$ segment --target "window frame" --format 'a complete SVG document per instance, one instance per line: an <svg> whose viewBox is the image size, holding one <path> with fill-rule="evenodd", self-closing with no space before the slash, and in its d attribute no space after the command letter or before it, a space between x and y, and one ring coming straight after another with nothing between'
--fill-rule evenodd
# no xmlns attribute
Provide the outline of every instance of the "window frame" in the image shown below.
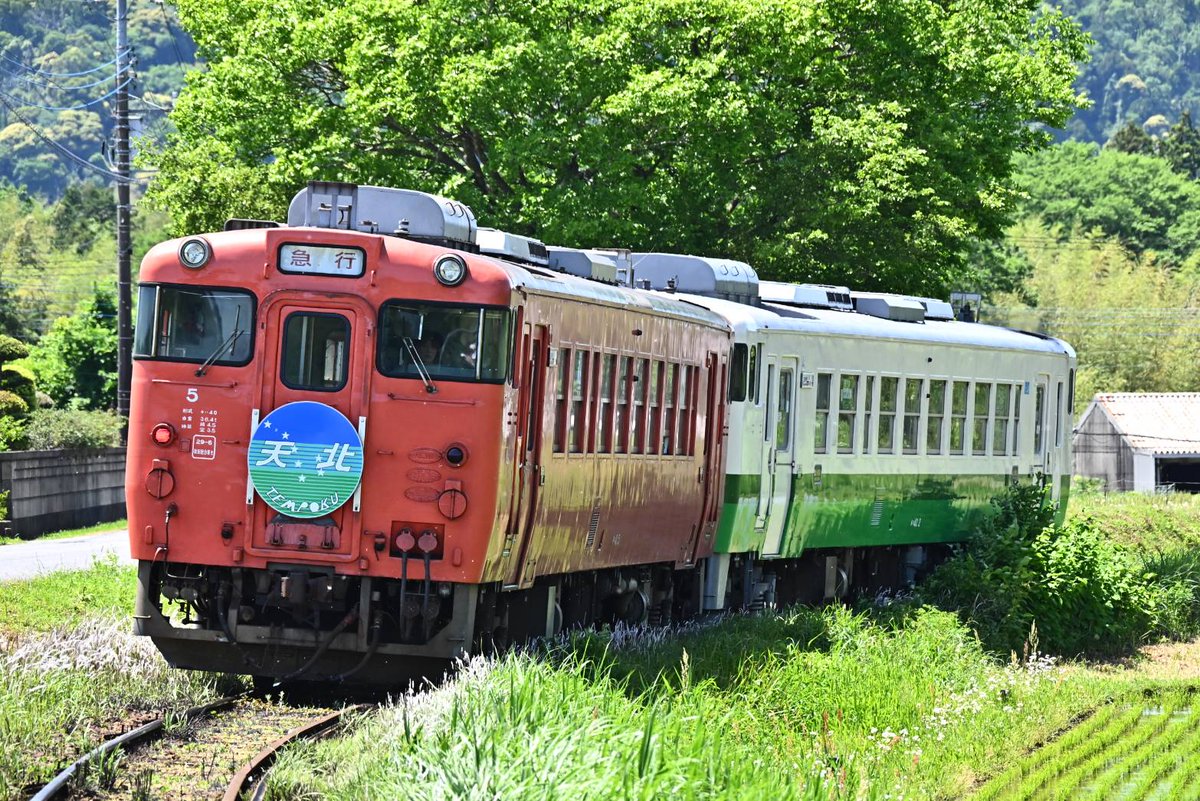
<svg viewBox="0 0 1200 801"><path fill-rule="evenodd" d="M156 289L153 325L151 331L152 350L157 334L157 329L159 324L158 313L161 301L161 288L187 291L206 290L224 292L245 296L250 299L250 321L245 330L249 340L247 356L244 360L216 359L212 366L244 367L254 361L256 350L256 340L258 309L258 297L254 292L245 289L224 286L181 284L166 282L139 282L137 285L139 300L138 316L134 321L134 337L131 346L131 358L136 361L166 362L188 364L203 364L207 359L175 356L163 356L137 353L137 323L141 316L141 308L140 297L142 289L152 287Z"/></svg>
<svg viewBox="0 0 1200 801"><path fill-rule="evenodd" d="M433 382L449 382L479 384L503 384L508 382L511 375L515 375L514 362L520 343L516 335L519 330L514 327L519 317L524 317L510 305L496 304L478 304L391 297L379 304L375 319L375 370L378 375L387 378L401 380L422 381L419 375L398 374L384 370L382 366L384 351L383 346L384 316L391 305L418 304L425 306L485 312L490 311L505 311L507 318L505 327L508 346L508 356L502 360L502 375L490 378L473 376L443 375L429 371ZM483 322L481 317L481 329L476 336L481 336Z"/></svg>
<svg viewBox="0 0 1200 801"><path fill-rule="evenodd" d="M294 391L327 392L331 393L343 391L349 383L353 351L351 339L353 335L353 324L346 315L333 311L317 311L306 309L298 309L286 315L282 321L277 378L282 385ZM293 384L288 381L286 368L288 349L288 332L291 322L298 317L319 318L335 318L344 321L346 335L345 339L346 355L345 364L340 384L335 387L319 387Z"/></svg>

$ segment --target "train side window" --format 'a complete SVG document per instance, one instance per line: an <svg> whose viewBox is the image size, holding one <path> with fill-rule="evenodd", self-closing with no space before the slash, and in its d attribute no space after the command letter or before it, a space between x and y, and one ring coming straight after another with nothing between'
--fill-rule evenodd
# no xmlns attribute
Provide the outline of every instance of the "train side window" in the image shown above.
<svg viewBox="0 0 1200 801"><path fill-rule="evenodd" d="M758 366L761 361L762 344L751 346L749 354L749 379L748 392L751 400L757 405L760 399L759 384L759 371Z"/></svg>
<svg viewBox="0 0 1200 801"><path fill-rule="evenodd" d="M746 344L738 343L734 345L731 362L729 381L729 401L734 402L741 402L747 399L749 350Z"/></svg>
<svg viewBox="0 0 1200 801"><path fill-rule="evenodd" d="M1060 380L1056 383L1055 422L1055 447L1061 448L1063 444L1064 394L1064 382Z"/></svg>
<svg viewBox="0 0 1200 801"><path fill-rule="evenodd" d="M613 451L614 375L616 364L616 356L612 354L603 354L601 358L602 362L600 384L600 401L598 427L599 433L599 441L597 445L597 451L601 453L609 453Z"/></svg>
<svg viewBox="0 0 1200 801"><path fill-rule="evenodd" d="M857 414L859 376L842 374L840 378L838 424L837 439L837 452L843 454L854 453L855 429Z"/></svg>
<svg viewBox="0 0 1200 801"><path fill-rule="evenodd" d="M657 454L656 446L661 442L662 423L660 391L663 383L664 363L656 360L650 364L649 403L649 418L647 426L648 440L646 444L646 454Z"/></svg>
<svg viewBox="0 0 1200 801"><path fill-rule="evenodd" d="M904 454L918 454L919 428L924 379L907 378L905 382L905 399L902 446Z"/></svg>
<svg viewBox="0 0 1200 801"><path fill-rule="evenodd" d="M202 363L215 356L213 364L240 366L249 363L253 351L252 342L254 329L254 297L246 291L198 287L182 287L148 284L139 286L137 318L133 349L134 358Z"/></svg>
<svg viewBox="0 0 1200 801"><path fill-rule="evenodd" d="M589 453L595 453L597 446L599 418L598 414L600 393L601 353L593 353L590 359L591 372L587 374L587 383L585 395L588 400L588 407L586 417L586 433L584 449Z"/></svg>
<svg viewBox="0 0 1200 801"><path fill-rule="evenodd" d="M895 377L883 376L880 381L879 419L877 441L877 452L883 454L890 454L894 452L895 422L897 407L899 379Z"/></svg>
<svg viewBox="0 0 1200 801"><path fill-rule="evenodd" d="M632 359L628 356L620 356L618 360L617 377L617 391L614 452L625 453L629 452L632 390L630 385L633 379L632 368Z"/></svg>
<svg viewBox="0 0 1200 801"><path fill-rule="evenodd" d="M779 375L779 389L775 443L777 451L785 451L789 449L791 440L791 427L792 392L794 371L790 369L781 369Z"/></svg>
<svg viewBox="0 0 1200 801"><path fill-rule="evenodd" d="M992 455L1008 455L1009 430L1011 411L1011 401L1012 387L1007 384L998 384L996 390L995 409L993 426Z"/></svg>
<svg viewBox="0 0 1200 801"><path fill-rule="evenodd" d="M563 453L565 449L566 437L569 426L569 413L568 400L571 396L570 392L571 378L571 352L569 348L560 348L558 352L558 362L559 372L556 391L556 407L553 450L556 453Z"/></svg>
<svg viewBox="0 0 1200 801"><path fill-rule="evenodd" d="M828 373L819 373L817 377L816 414L813 445L815 453L822 454L827 452L831 386L832 375Z"/></svg>
<svg viewBox="0 0 1200 801"><path fill-rule="evenodd" d="M952 386L950 431L949 442L949 453L953 455L963 455L965 451L965 437L967 425L968 399L968 382L955 381Z"/></svg>
<svg viewBox="0 0 1200 801"><path fill-rule="evenodd" d="M575 350L574 354L571 385L571 406L568 424L568 444L570 452L575 453L583 452L585 429L586 402L585 395L585 382L589 358L589 354L582 350Z"/></svg>
<svg viewBox="0 0 1200 801"><path fill-rule="evenodd" d="M689 387L690 393L688 422L687 455L692 456L696 454L696 444L698 433L697 423L700 409L700 367L693 365L688 368L690 373ZM715 359L711 369L718 369Z"/></svg>
<svg viewBox="0 0 1200 801"><path fill-rule="evenodd" d="M1019 383L1014 385L1013 417L1011 453L1015 456L1020 455L1020 434L1021 412L1023 397L1023 384Z"/></svg>
<svg viewBox="0 0 1200 801"><path fill-rule="evenodd" d="M943 453L943 424L945 413L946 391L947 382L943 380L931 380L929 390L928 423L926 445L927 454L935 455Z"/></svg>
<svg viewBox="0 0 1200 801"><path fill-rule="evenodd" d="M339 314L303 312L288 314L284 326L281 380L288 388L318 391L338 391L345 387L348 378L350 322Z"/></svg>
<svg viewBox="0 0 1200 801"><path fill-rule="evenodd" d="M972 444L971 449L973 455L987 455L987 437L989 416L992 403L992 383L975 383L975 391L973 405L972 432Z"/></svg>
<svg viewBox="0 0 1200 801"><path fill-rule="evenodd" d="M678 413L679 419L678 431L674 451L676 455L688 455L691 427L690 423L692 406L691 401L692 384L690 379L692 367L682 363L679 368L679 382L680 386L678 403L679 409Z"/></svg>
<svg viewBox="0 0 1200 801"><path fill-rule="evenodd" d="M647 396L649 384L649 361L641 358L634 358L634 382L632 388L634 400L634 412L632 422L631 443L631 452L638 454L644 453L647 406Z"/></svg>
<svg viewBox="0 0 1200 801"><path fill-rule="evenodd" d="M1067 413L1073 415L1074 413L1075 385L1075 369L1073 368L1069 371L1068 388Z"/></svg>
<svg viewBox="0 0 1200 801"><path fill-rule="evenodd" d="M1035 392L1034 444L1034 451L1037 456L1042 456L1044 452L1043 447L1044 410L1045 404L1045 386L1039 382Z"/></svg>
<svg viewBox="0 0 1200 801"><path fill-rule="evenodd" d="M870 432L873 410L875 380L874 376L865 376L864 399L864 418L862 424L862 435L861 440L862 454L869 454L871 451L870 445L871 441L870 436Z"/></svg>
<svg viewBox="0 0 1200 801"><path fill-rule="evenodd" d="M666 363L666 381L664 391L664 408L665 420L660 453L664 455L670 455L674 453L678 422L677 403L679 372L677 363Z"/></svg>

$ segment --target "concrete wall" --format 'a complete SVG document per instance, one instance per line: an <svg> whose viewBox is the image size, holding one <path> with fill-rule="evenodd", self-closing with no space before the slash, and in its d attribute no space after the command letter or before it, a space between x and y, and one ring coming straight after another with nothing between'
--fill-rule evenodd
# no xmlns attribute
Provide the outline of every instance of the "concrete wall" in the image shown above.
<svg viewBox="0 0 1200 801"><path fill-rule="evenodd" d="M117 520L125 517L124 479L125 451L121 447L83 450L25 451L0 453L0 491L9 491L8 504L11 534L31 539L49 532Z"/></svg>
<svg viewBox="0 0 1200 801"><path fill-rule="evenodd" d="M1118 433L1107 416L1097 407L1092 407L1091 411L1080 423L1073 436L1074 475L1103 479L1107 491L1130 491L1135 489L1135 468L1133 451ZM1153 491L1153 471L1151 471L1149 491Z"/></svg>

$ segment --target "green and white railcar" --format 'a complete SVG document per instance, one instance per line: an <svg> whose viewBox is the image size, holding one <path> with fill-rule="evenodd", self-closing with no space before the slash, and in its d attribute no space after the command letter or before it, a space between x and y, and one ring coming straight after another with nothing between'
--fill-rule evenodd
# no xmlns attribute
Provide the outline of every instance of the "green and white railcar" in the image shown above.
<svg viewBox="0 0 1200 801"><path fill-rule="evenodd" d="M950 304L935 300L852 292L844 288L762 282L756 305L714 297L719 291L688 298L724 316L736 333L731 367L724 503L707 577L706 606L721 609L731 587L746 600L797 600L841 595L851 586L894 586L914 578L947 543L961 542L976 528L991 499L1014 481L1045 483L1062 508L1069 490L1074 351L1067 343L1050 337L955 319ZM705 287L678 277L675 285L704 292Z"/></svg>

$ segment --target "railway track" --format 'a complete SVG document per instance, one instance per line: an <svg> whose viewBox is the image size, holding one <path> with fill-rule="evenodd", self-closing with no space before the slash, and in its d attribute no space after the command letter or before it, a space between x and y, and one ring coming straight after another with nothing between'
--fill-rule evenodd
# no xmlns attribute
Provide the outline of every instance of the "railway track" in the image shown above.
<svg viewBox="0 0 1200 801"><path fill-rule="evenodd" d="M100 745L73 763L31 797L30 801L61 801L83 797L112 801L130 799L179 799L183 801L238 801L261 798L263 779L279 751L289 743L326 735L372 705L362 704L335 708L323 702L298 703L256 694L247 694L223 699L176 715L170 713Z"/></svg>

